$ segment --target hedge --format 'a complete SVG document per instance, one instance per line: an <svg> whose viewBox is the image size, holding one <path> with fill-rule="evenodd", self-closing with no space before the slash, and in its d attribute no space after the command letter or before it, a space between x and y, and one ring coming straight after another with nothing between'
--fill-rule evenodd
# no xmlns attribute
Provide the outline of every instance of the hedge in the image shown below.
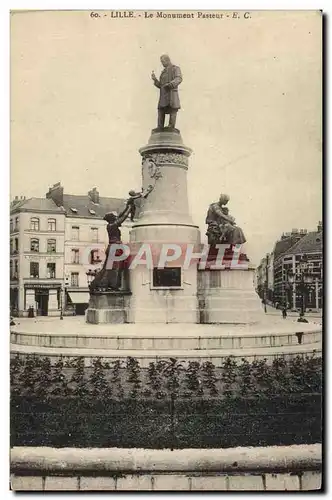
<svg viewBox="0 0 332 500"><path fill-rule="evenodd" d="M271 366L264 361L247 362L244 358L238 366L232 358L227 358L220 369L209 363L190 362L187 366L175 359L163 360L150 364L148 369L142 369L136 359L117 360L110 364L95 358L92 368L84 368L84 358L77 358L68 363L61 360L52 367L48 358L30 356L24 359L16 356L11 363L11 437L13 446L135 447L158 448L170 447L189 448L279 445L312 443L321 441L321 389L322 381L321 358L311 357L297 357L287 362L282 358L275 359Z"/></svg>

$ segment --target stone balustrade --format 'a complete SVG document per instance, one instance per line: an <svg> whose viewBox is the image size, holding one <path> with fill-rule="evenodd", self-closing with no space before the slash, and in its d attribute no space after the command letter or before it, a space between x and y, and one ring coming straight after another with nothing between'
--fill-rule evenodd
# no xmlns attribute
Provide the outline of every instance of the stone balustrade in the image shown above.
<svg viewBox="0 0 332 500"><path fill-rule="evenodd" d="M211 491L310 491L319 490L322 485L322 452L320 444L308 445L281 446L252 448L161 450L110 448L112 449L84 449L62 448L64 449L19 447L11 449L11 488L15 491L71 491L102 490L169 491L173 490L192 491L200 490Z"/></svg>

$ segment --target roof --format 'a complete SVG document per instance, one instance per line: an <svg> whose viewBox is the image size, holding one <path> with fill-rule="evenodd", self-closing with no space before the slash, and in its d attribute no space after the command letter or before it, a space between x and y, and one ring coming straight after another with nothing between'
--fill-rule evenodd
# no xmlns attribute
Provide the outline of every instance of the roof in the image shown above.
<svg viewBox="0 0 332 500"><path fill-rule="evenodd" d="M52 199L38 198L34 198L27 199L23 199L13 202L11 206L10 213L20 212L20 211L43 212L48 212L63 213L63 209L57 206Z"/></svg>
<svg viewBox="0 0 332 500"><path fill-rule="evenodd" d="M275 260L281 255L285 253L297 243L299 239L299 236L291 236L280 240L276 242L274 249L274 256ZM300 237L303 238L304 236Z"/></svg>
<svg viewBox="0 0 332 500"><path fill-rule="evenodd" d="M322 252L323 244L323 235L322 231L318 232L318 231L308 233L300 239L293 247L292 245L291 249L286 253L293 254L301 254L313 252L318 252L318 253Z"/></svg>
<svg viewBox="0 0 332 500"><path fill-rule="evenodd" d="M65 209L67 217L81 217L95 219L103 218L106 213L114 211L119 212L124 209L126 200L119 198L99 197L99 203L94 203L88 195L77 195L63 194L63 208Z"/></svg>

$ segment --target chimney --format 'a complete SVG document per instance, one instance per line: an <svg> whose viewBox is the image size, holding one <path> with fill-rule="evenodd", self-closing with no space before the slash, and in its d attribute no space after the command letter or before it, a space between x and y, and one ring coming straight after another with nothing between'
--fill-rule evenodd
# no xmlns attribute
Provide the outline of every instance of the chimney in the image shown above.
<svg viewBox="0 0 332 500"><path fill-rule="evenodd" d="M90 197L91 201L97 204L99 204L99 200L100 200L99 196L99 192L95 186L93 189L88 192L88 196Z"/></svg>
<svg viewBox="0 0 332 500"><path fill-rule="evenodd" d="M14 196L16 197L12 200L10 206L11 204L11 208L12 207L17 204L20 200L18 196Z"/></svg>
<svg viewBox="0 0 332 500"><path fill-rule="evenodd" d="M46 198L48 199L52 199L58 207L59 206L63 206L63 194L64 188L62 187L60 182L59 182L50 187L48 193L46 193Z"/></svg>
<svg viewBox="0 0 332 500"><path fill-rule="evenodd" d="M323 230L323 225L322 221L319 221L317 226L317 230L318 232L322 232Z"/></svg>

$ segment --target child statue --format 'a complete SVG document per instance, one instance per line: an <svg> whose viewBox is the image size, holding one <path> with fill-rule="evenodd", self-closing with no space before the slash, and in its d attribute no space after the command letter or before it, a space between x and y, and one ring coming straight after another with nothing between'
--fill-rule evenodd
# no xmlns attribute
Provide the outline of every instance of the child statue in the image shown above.
<svg viewBox="0 0 332 500"><path fill-rule="evenodd" d="M143 189L139 192L134 191L136 190L130 190L128 194L129 194L130 198L127 201L127 205L130 206L130 219L133 223L136 212L137 206L136 208L135 200L140 199L146 199L149 194L153 189L153 185L149 185L145 190Z"/></svg>

